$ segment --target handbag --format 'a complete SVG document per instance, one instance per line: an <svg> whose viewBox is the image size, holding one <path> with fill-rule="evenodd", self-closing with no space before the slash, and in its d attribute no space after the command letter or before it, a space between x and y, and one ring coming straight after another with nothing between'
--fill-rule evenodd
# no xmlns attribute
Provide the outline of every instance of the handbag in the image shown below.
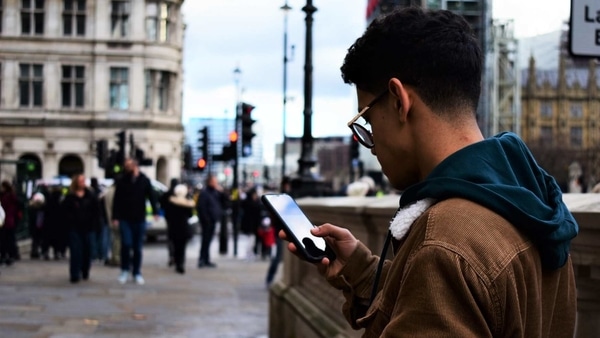
<svg viewBox="0 0 600 338"><path fill-rule="evenodd" d="M187 219L187 235L188 239L192 238L196 235L199 221L199 218L195 215L194 215Z"/></svg>
<svg viewBox="0 0 600 338"><path fill-rule="evenodd" d="M0 229L4 224L5 219L6 215L5 212L1 205L0 206Z"/></svg>

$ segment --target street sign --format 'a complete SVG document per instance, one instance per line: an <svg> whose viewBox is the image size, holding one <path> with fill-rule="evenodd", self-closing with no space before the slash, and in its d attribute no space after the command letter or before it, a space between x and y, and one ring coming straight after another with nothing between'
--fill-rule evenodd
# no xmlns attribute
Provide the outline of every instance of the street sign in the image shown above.
<svg viewBox="0 0 600 338"><path fill-rule="evenodd" d="M579 56L600 57L600 1L596 0L571 0L570 36L570 52L574 55Z"/></svg>

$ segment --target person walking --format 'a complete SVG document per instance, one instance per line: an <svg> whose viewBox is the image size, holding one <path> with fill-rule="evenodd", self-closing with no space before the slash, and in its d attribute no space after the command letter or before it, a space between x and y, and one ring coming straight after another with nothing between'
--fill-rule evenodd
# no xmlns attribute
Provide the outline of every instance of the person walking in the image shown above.
<svg viewBox="0 0 600 338"><path fill-rule="evenodd" d="M396 10L374 20L348 50L341 69L343 81L356 86L359 111L347 124L358 141L375 155L391 185L400 192L399 208L389 223L389 230L381 255L375 255L346 228L326 223L311 229L312 235L324 238L337 259L325 258L314 264L326 281L344 297L343 314L350 325L369 337L574 337L577 309L577 290L569 245L578 233L578 225L562 199L562 193L555 179L539 166L523 141L514 133L506 132L484 139L477 122L477 109L480 98L484 54L471 27L464 17L451 11L410 7ZM394 252L393 258L384 259L389 248ZM288 250L296 252L295 244L289 243Z"/></svg>
<svg viewBox="0 0 600 338"><path fill-rule="evenodd" d="M276 235L275 244L275 255L272 256L271 261L268 268L266 278L266 285L268 289L271 286L276 274L280 263L283 257L283 241ZM286 176L281 179L279 190L281 193L291 194L291 178L288 176ZM272 226L275 226L277 224L272 218L271 221Z"/></svg>
<svg viewBox="0 0 600 338"><path fill-rule="evenodd" d="M99 183L98 179L96 177L92 177L90 181L90 186L91 190L95 195L98 201L99 205L100 215L99 213L100 221L98 231L94 234L93 239L92 260L98 260L102 262L106 261L108 253L108 222L106 216L105 208L102 207L103 201L101 198L103 195L103 190Z"/></svg>
<svg viewBox="0 0 600 338"><path fill-rule="evenodd" d="M260 254L264 259L265 257L263 250L264 248L261 235L259 236L258 231L261 225L264 214L263 206L256 188L252 186L246 193L246 197L240 202L241 218L241 232L249 237L247 252L247 258L252 259L257 258Z"/></svg>
<svg viewBox="0 0 600 338"><path fill-rule="evenodd" d="M46 223L46 214L45 216L47 194L44 186L42 186L38 192L34 193L28 203L28 229L31 240L30 253L30 259L36 259L43 258L47 260L49 259L48 253L49 247Z"/></svg>
<svg viewBox="0 0 600 338"><path fill-rule="evenodd" d="M146 200L149 200L155 219L158 219L158 212L157 199L150 181L140 170L137 161L133 159L127 159L124 164L124 175L117 181L114 195L112 219L113 226L118 226L120 231L121 239L121 273L118 278L119 283L125 284L129 277L129 273L131 273L135 282L139 285L146 284L141 272L142 252L146 226Z"/></svg>
<svg viewBox="0 0 600 338"><path fill-rule="evenodd" d="M18 199L13 187L9 181L4 180L0 184L0 204L4 210L5 216L3 227L0 227L0 264L12 265L14 259L16 254L16 242L15 233L17 225L19 209Z"/></svg>
<svg viewBox="0 0 600 338"><path fill-rule="evenodd" d="M171 178L169 189L160 196L159 201L160 206L163 212L167 228L167 238L168 260L168 266L170 267L175 264L173 249L173 244L172 235L173 229L172 224L172 219L170 214L172 205L169 201L170 197L175 196L174 191L175 187L179 184L179 180L176 178Z"/></svg>
<svg viewBox="0 0 600 338"><path fill-rule="evenodd" d="M44 215L44 236L48 242L49 247L53 248L53 256L55 260L64 259L66 255L69 239L69 230L64 220L64 214L62 211L62 203L64 200L65 196L60 186L55 186L49 188L49 193L46 199Z"/></svg>
<svg viewBox="0 0 600 338"><path fill-rule="evenodd" d="M115 267L120 267L121 243L121 238L119 228L112 221L108 224L110 224L109 234L110 250L110 257L108 260L108 265ZM113 210L115 189L116 189L115 184L113 184L105 190L104 194L101 197L105 211L107 220L111 220L113 219L112 214Z"/></svg>
<svg viewBox="0 0 600 338"><path fill-rule="evenodd" d="M222 204L223 198L220 186L218 185L217 178L210 173L206 179L206 186L200 193L196 207L202 231L201 237L200 256L199 254L198 268L211 267L216 267L216 264L210 260L210 245L217 225L221 220L223 212L223 208Z"/></svg>
<svg viewBox="0 0 600 338"><path fill-rule="evenodd" d="M73 178L68 192L62 203L62 210L64 213L64 220L69 230L69 274L71 283L77 283L81 279L88 280L91 266L93 242L95 233L97 232L100 226L99 204L96 194L86 187L85 176L82 174L76 174Z"/></svg>
<svg viewBox="0 0 600 338"><path fill-rule="evenodd" d="M168 206L169 212L168 214L170 227L170 236L173 248L173 257L176 273L185 274L185 251L187 243L190 238L190 231L188 221L193 214L193 210L195 206L194 200L188 197L188 187L184 184L177 184L173 190L173 195L165 202Z"/></svg>

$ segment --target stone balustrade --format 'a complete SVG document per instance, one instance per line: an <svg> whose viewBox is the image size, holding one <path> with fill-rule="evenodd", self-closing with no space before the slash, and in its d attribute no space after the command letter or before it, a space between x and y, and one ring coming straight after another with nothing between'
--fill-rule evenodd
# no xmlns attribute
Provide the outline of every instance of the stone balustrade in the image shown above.
<svg viewBox="0 0 600 338"><path fill-rule="evenodd" d="M328 285L312 264L304 262L293 256L286 250L284 255L283 276L270 290L269 331L271 337L361 337L362 331L354 331L345 320L341 312L343 300L341 293ZM600 194L564 194L564 200L580 225L580 233L572 243L572 256L576 274L578 297L578 307L577 338L600 336ZM330 223L346 227L375 253L380 254L386 236L389 223L398 207L399 195L391 195L382 197L349 197L303 198L297 201L314 224Z"/></svg>

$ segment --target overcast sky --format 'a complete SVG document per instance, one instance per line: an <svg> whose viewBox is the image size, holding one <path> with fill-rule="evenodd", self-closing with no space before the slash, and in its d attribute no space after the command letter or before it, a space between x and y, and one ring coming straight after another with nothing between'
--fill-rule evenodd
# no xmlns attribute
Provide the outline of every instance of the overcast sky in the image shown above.
<svg viewBox="0 0 600 338"><path fill-rule="evenodd" d="M280 8L286 0L223 0L215 1L185 0L183 7L183 12L186 25L184 52L184 86L183 123L192 117L222 117L233 118L237 94L234 69L240 68L239 86L242 100L256 106L252 116L259 121L253 129L263 137L265 159L269 164L274 162L274 145L282 140L283 130L282 111L283 89L283 50L284 15ZM342 82L339 70L348 47L360 36L366 27L365 16L366 0L314 0L312 4L319 9L313 16L313 109L312 130L313 136L350 135L345 123L355 114L357 105L354 88ZM302 0L287 0L292 9L288 14L288 54L291 58L291 45L295 45L293 59L288 62L287 119L286 132L288 136L301 136L303 128L304 86L303 68L305 61L305 13L300 10L307 2ZM515 33L517 37L525 37L554 31L560 28L561 22L568 19L570 8L570 0L496 0L493 9L494 18L513 18L515 22Z"/></svg>

